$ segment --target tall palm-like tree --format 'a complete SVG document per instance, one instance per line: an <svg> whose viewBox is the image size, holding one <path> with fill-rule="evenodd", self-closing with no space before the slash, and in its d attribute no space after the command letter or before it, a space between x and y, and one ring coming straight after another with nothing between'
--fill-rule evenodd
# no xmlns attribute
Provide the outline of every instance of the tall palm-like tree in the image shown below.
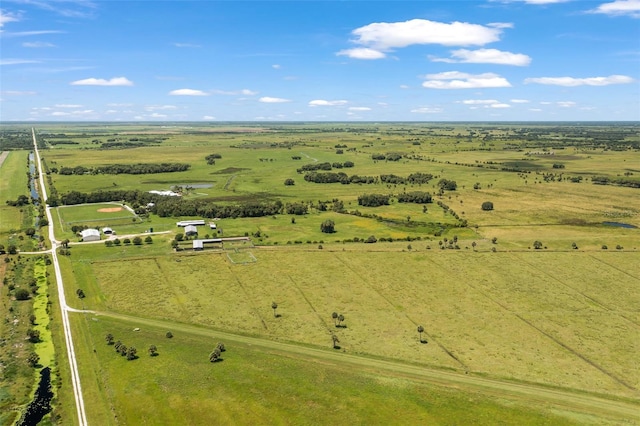
<svg viewBox="0 0 640 426"><path fill-rule="evenodd" d="M333 312L331 316L334 321L334 322L337 327L337 320L339 316L337 312Z"/></svg>
<svg viewBox="0 0 640 426"><path fill-rule="evenodd" d="M105 341L106 341L108 345L112 345L114 342L114 336L110 333L108 333L105 337Z"/></svg>
<svg viewBox="0 0 640 426"><path fill-rule="evenodd" d="M420 337L420 341L421 343L423 342L422 335L423 331L424 333L424 327L420 325L420 326L417 327L417 331L419 332Z"/></svg>
<svg viewBox="0 0 640 426"><path fill-rule="evenodd" d="M345 318L344 315L340 314L338 317L338 325L336 326L341 326L343 321L344 321Z"/></svg>
<svg viewBox="0 0 640 426"><path fill-rule="evenodd" d="M275 301L273 301L271 306L274 312L274 317L277 317L277 313L276 312L278 305Z"/></svg>

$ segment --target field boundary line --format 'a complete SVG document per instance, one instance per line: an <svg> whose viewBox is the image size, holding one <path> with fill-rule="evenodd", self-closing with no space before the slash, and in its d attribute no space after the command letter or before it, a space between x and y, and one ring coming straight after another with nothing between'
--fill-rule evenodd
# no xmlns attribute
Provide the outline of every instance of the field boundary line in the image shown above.
<svg viewBox="0 0 640 426"><path fill-rule="evenodd" d="M399 312L396 307L397 305L393 304L391 300L381 293L378 289L374 288L364 276L358 272L350 265L349 265L342 259L334 253L334 257L361 279L364 283L380 297L384 300L397 312ZM446 354L458 363L463 367L465 371L469 371L468 367L454 354L435 338L427 332L423 330L423 334L427 336L428 340L435 342ZM404 314L405 317L416 326L419 324L411 318L405 313Z"/></svg>
<svg viewBox="0 0 640 426"><path fill-rule="evenodd" d="M269 330L267 324L265 320L258 310L254 301L250 294L246 289L236 274L232 274L230 266L227 264L226 266L229 273L231 275L235 278L235 280L238 285L242 290L247 300L250 301L251 307L252 309L260 320L265 330Z"/></svg>
<svg viewBox="0 0 640 426"><path fill-rule="evenodd" d="M468 281L465 281L466 285L485 297L502 308L503 309L546 337L570 353L584 361L619 384L630 390L637 391L637 389L627 383L623 380L580 353L567 345L549 333L538 327L515 311L503 304L486 293L477 288Z"/></svg>
<svg viewBox="0 0 640 426"><path fill-rule="evenodd" d="M598 261L626 275L630 276L630 277L640 281L640 277L637 277L628 272L621 269L603 260L599 259L591 254L589 254L589 257L593 258L593 259Z"/></svg>

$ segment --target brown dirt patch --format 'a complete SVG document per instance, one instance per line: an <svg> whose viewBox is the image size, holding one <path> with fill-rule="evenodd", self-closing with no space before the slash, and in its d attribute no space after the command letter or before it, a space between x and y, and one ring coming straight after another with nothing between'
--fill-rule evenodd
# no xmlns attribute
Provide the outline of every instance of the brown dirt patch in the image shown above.
<svg viewBox="0 0 640 426"><path fill-rule="evenodd" d="M105 213L106 213L118 212L124 209L121 207L113 207L111 208L102 208L97 210L98 212Z"/></svg>

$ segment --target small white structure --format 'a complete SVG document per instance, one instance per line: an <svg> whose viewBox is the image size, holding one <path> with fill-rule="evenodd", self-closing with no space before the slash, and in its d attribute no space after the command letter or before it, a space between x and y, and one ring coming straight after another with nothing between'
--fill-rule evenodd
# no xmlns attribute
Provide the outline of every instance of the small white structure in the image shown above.
<svg viewBox="0 0 640 426"><path fill-rule="evenodd" d="M209 225L210 229L217 229L217 225L213 222L210 222Z"/></svg>
<svg viewBox="0 0 640 426"><path fill-rule="evenodd" d="M112 228L108 227L104 227L103 229L102 227L102 233L106 235L110 235L114 233L113 232Z"/></svg>
<svg viewBox="0 0 640 426"><path fill-rule="evenodd" d="M148 191L149 193L164 196L179 196L181 195L177 193L169 190L164 191L152 190L153 191Z"/></svg>
<svg viewBox="0 0 640 426"><path fill-rule="evenodd" d="M95 229L88 229L81 231L82 241L85 242L94 241L98 241L102 238L101 237L100 231L99 231Z"/></svg>
<svg viewBox="0 0 640 426"><path fill-rule="evenodd" d="M194 240L193 243L193 250L199 251L204 249L204 245L203 240Z"/></svg>
<svg viewBox="0 0 640 426"><path fill-rule="evenodd" d="M194 226L204 226L206 221L202 220L187 220L183 221L176 222L177 227L186 227L191 225Z"/></svg>
<svg viewBox="0 0 640 426"><path fill-rule="evenodd" d="M192 225L188 225L184 227L185 231L185 234L186 236L197 235L198 233L196 226Z"/></svg>

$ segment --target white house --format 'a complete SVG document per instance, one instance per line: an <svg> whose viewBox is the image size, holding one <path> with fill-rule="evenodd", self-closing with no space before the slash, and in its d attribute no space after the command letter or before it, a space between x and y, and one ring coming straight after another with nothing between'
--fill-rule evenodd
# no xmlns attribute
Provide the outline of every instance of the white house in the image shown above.
<svg viewBox="0 0 640 426"><path fill-rule="evenodd" d="M95 229L88 229L81 231L82 241L85 242L94 241L98 241L102 238L101 237L100 231L99 231Z"/></svg>

